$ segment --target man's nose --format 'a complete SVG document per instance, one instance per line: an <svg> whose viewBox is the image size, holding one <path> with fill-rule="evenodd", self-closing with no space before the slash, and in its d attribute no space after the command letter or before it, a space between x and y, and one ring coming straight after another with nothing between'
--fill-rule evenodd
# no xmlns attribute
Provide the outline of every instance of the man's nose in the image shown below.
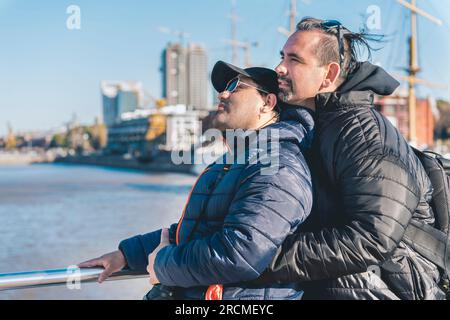
<svg viewBox="0 0 450 320"><path fill-rule="evenodd" d="M231 93L229 91L225 90L221 92L218 95L218 99L221 100L227 99L230 95Z"/></svg>
<svg viewBox="0 0 450 320"><path fill-rule="evenodd" d="M287 74L287 70L282 61L281 61L275 69L275 71L276 71L278 75L285 75Z"/></svg>

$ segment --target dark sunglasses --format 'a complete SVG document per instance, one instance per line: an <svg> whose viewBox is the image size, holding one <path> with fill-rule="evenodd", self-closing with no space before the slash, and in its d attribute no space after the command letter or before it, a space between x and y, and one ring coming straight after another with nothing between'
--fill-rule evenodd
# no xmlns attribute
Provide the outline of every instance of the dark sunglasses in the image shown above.
<svg viewBox="0 0 450 320"><path fill-rule="evenodd" d="M259 91L269 94L269 92L257 87L250 84L244 82L239 79L239 77L237 77L232 79L227 83L227 84L224 90L225 91L229 91L227 92L233 93L241 84L250 87L254 88Z"/></svg>
<svg viewBox="0 0 450 320"><path fill-rule="evenodd" d="M339 52L340 60L339 64L341 69L342 70L345 57L344 36L344 34L351 32L343 26L339 21L335 20L326 20L320 24L321 28L322 28L327 31L333 29L337 29L337 36L339 47Z"/></svg>

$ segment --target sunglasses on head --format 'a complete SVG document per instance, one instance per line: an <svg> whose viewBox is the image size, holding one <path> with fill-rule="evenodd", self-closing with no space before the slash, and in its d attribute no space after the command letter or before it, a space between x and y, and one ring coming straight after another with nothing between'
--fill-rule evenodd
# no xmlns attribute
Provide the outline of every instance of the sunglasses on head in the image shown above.
<svg viewBox="0 0 450 320"><path fill-rule="evenodd" d="M344 41L344 34L348 33L350 31L344 27L343 26L339 21L335 20L326 20L320 24L321 28L322 28L326 31L334 29L337 29L337 36L339 47L339 52L340 60L339 64L342 70L345 57L344 54L345 54Z"/></svg>
<svg viewBox="0 0 450 320"><path fill-rule="evenodd" d="M259 91L269 94L269 92L250 84L246 83L239 79L239 77L235 77L228 82L224 90L225 91L229 91L227 92L233 93L241 84L246 86L251 87Z"/></svg>

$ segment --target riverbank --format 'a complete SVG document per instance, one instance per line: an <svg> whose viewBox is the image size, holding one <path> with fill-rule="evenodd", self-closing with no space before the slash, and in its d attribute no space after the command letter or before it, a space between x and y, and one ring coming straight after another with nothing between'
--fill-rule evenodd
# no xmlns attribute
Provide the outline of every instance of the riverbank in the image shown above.
<svg viewBox="0 0 450 320"><path fill-rule="evenodd" d="M130 169L148 172L168 172L181 173L196 174L197 172L195 165L185 164L175 165L172 161L169 153L160 155L151 162L141 162L133 158L128 159L122 156L100 155L78 156L74 156L58 157L54 159L54 163L75 164L98 166L102 166L118 168Z"/></svg>
<svg viewBox="0 0 450 320"><path fill-rule="evenodd" d="M24 150L0 151L0 165L8 166L11 165L26 165L36 163L50 163L54 161L57 157L62 155L62 153L58 151L52 150L47 151L39 150Z"/></svg>

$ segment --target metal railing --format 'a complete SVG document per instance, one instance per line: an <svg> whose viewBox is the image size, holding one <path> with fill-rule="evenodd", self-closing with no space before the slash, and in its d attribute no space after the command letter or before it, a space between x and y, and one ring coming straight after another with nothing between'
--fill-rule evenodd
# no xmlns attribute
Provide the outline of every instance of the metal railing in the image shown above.
<svg viewBox="0 0 450 320"><path fill-rule="evenodd" d="M68 268L64 269L57 269L11 273L0 274L0 291L30 288L53 286L63 285L70 286L76 285L77 283L96 282L99 275L103 272L103 268L85 268L81 269L77 268ZM148 277L148 274L139 273L125 269L113 274L105 280L107 281L124 280Z"/></svg>

